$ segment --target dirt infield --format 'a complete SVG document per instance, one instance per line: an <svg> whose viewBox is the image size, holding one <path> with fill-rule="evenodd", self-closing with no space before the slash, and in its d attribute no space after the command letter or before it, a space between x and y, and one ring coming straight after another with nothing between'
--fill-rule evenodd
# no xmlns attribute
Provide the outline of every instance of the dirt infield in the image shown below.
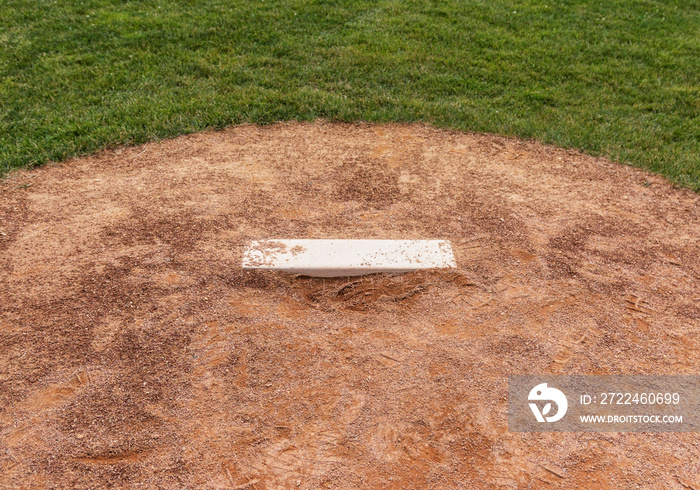
<svg viewBox="0 0 700 490"><path fill-rule="evenodd" d="M241 127L122 149L14 175L0 185L0 486L12 487L319 488L619 487L700 488L700 434L524 434L507 431L507 374L698 374L700 362L700 198L670 186L662 178L573 152L505 138L443 131L419 125L344 125L320 123ZM403 238L451 240L459 266L456 271L325 279L240 270L240 255L246 240L260 238Z"/></svg>

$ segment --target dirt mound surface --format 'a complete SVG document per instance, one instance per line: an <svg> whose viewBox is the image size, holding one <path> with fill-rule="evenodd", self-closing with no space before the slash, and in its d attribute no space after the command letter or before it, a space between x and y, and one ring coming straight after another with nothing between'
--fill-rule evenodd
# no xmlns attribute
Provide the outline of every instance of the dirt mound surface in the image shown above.
<svg viewBox="0 0 700 490"><path fill-rule="evenodd" d="M700 451L697 434L550 433L532 434L507 431L507 376L511 374L697 374L700 366L700 201L697 195L673 188L659 177L572 152L499 137L443 131L419 125L354 125L321 123L238 127L132 148L118 149L13 176L0 185L0 482L3 486L225 488L436 488L512 486L700 488ZM326 279L240 270L241 250L248 240L263 238L379 238L450 239L459 265L455 271Z"/></svg>

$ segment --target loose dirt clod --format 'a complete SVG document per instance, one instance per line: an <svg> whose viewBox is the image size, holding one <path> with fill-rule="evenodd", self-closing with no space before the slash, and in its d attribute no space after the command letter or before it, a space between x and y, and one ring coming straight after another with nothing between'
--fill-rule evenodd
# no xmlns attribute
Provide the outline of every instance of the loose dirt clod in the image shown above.
<svg viewBox="0 0 700 490"><path fill-rule="evenodd" d="M12 176L0 188L0 486L83 488L134 486L212 488L442 488L491 486L656 487L700 486L700 455L695 434L524 434L507 432L507 375L516 374L695 374L700 369L700 220L698 195L672 187L659 177L573 152L500 137L443 131L419 125L318 124L240 126L224 131L191 135L142 147L118 149ZM271 236L293 238L443 238L452 242L458 265L456 270L322 279L239 269L243 245L252 239Z"/></svg>

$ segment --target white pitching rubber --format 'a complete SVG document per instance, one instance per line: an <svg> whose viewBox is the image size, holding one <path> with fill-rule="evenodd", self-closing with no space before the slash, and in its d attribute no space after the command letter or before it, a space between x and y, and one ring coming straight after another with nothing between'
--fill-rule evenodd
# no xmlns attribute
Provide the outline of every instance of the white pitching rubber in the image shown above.
<svg viewBox="0 0 700 490"><path fill-rule="evenodd" d="M381 272L400 273L422 269L445 268L456 268L456 263L449 241L439 240L315 239L277 240L252 241L243 254L242 269L268 269L318 277L354 276Z"/></svg>

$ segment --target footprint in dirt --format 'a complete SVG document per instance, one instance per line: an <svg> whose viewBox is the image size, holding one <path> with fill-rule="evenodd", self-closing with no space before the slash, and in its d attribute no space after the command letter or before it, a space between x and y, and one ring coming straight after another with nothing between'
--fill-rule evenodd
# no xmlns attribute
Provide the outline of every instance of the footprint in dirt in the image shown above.
<svg viewBox="0 0 700 490"><path fill-rule="evenodd" d="M407 301L420 295L427 290L429 282L425 274L417 273L415 274L374 274L355 279L337 278L319 280L315 278L299 277L290 282L288 293L310 306L324 310L348 309L358 311L368 310L378 306L380 302L391 302L398 303Z"/></svg>

